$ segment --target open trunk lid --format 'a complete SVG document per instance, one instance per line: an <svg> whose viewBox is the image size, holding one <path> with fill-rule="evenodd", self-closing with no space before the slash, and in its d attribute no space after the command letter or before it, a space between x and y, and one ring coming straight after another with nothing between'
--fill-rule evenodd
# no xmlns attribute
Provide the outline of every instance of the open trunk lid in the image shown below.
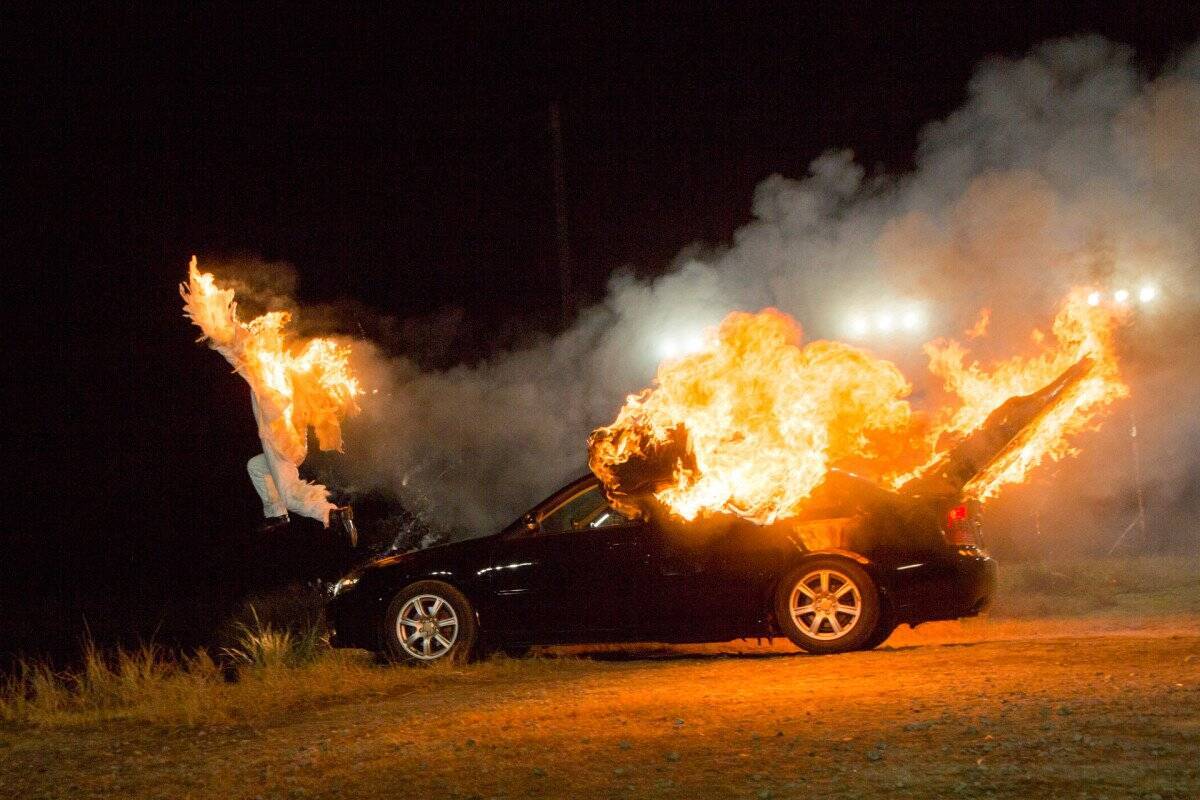
<svg viewBox="0 0 1200 800"><path fill-rule="evenodd" d="M994 410L980 427L968 435L922 475L901 486L900 493L911 496L959 496L967 484L1009 450L1022 446L1038 420L1055 407L1069 388L1086 377L1093 367L1093 361L1086 357L1078 361L1047 386L1032 394L1010 398Z"/></svg>

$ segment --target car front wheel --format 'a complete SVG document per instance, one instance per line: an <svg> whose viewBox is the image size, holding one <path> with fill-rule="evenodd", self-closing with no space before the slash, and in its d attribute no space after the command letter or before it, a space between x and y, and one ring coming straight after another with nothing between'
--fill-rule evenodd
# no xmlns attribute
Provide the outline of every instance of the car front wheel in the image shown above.
<svg viewBox="0 0 1200 800"><path fill-rule="evenodd" d="M840 653L865 648L871 640L880 621L880 605L878 591L871 577L857 564L838 558L814 558L788 573L777 587L775 607L776 618L783 633L801 649L814 654Z"/></svg>
<svg viewBox="0 0 1200 800"><path fill-rule="evenodd" d="M423 664L444 661L464 662L470 659L474 651L477 633L474 611L468 599L454 587L438 581L422 581L407 586L396 595L388 606L384 621L384 637L390 658L396 662Z"/></svg>

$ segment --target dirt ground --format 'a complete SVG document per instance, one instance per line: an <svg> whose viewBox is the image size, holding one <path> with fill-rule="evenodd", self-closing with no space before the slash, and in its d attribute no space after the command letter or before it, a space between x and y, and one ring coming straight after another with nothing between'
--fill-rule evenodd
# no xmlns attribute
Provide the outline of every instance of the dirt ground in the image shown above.
<svg viewBox="0 0 1200 800"><path fill-rule="evenodd" d="M116 797L151 798L457 798L576 797L584 798L1029 797L1200 798L1200 616L1189 614L1140 623L1097 615L1084 620L947 623L899 632L879 651L827 657L800 656L781 644L559 652L515 662L429 671L428 683L409 679L393 693L377 688L358 698L312 703L252 724L170 727L118 721L89 726L0 731L0 796L19 798Z"/></svg>

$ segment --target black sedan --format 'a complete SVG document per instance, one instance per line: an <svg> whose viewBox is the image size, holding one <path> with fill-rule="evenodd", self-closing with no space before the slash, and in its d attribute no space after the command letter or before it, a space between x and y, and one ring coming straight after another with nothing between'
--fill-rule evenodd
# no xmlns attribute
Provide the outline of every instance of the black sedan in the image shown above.
<svg viewBox="0 0 1200 800"><path fill-rule="evenodd" d="M980 547L975 506L944 497L908 496L884 490L848 474L834 472L816 494L805 517L764 527L733 518L692 525L625 517L611 506L598 480L590 475L569 484L494 535L374 560L338 582L329 605L335 646L366 648L402 661L424 662L475 657L499 649L517 653L535 644L647 641L691 643L783 635L810 653L830 653L875 647L899 624L974 615L988 604L995 580L995 564Z"/></svg>

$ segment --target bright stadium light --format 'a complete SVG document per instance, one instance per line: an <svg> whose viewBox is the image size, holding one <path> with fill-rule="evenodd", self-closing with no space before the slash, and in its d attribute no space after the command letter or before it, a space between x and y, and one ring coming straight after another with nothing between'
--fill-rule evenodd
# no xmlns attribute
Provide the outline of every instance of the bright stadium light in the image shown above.
<svg viewBox="0 0 1200 800"><path fill-rule="evenodd" d="M705 345L703 336L699 334L693 334L681 337L669 337L659 341L658 352L661 359L674 359L702 351Z"/></svg>
<svg viewBox="0 0 1200 800"><path fill-rule="evenodd" d="M1146 284L1141 287L1138 294L1139 301L1144 304L1149 303L1155 300L1158 294L1158 290L1154 285Z"/></svg>
<svg viewBox="0 0 1200 800"><path fill-rule="evenodd" d="M1098 291L1093 291L1088 294L1087 299L1088 305L1094 307L1099 305L1102 299L1102 294Z"/></svg>
<svg viewBox="0 0 1200 800"><path fill-rule="evenodd" d="M924 306L916 302L902 299L893 302L851 312L845 317L844 330L849 337L856 339L865 339L871 337L883 338L898 333L917 335L924 331L928 323Z"/></svg>
<svg viewBox="0 0 1200 800"><path fill-rule="evenodd" d="M1118 289L1113 293L1113 298L1116 303L1121 304L1128 302L1130 295L1129 291L1125 289Z"/></svg>

